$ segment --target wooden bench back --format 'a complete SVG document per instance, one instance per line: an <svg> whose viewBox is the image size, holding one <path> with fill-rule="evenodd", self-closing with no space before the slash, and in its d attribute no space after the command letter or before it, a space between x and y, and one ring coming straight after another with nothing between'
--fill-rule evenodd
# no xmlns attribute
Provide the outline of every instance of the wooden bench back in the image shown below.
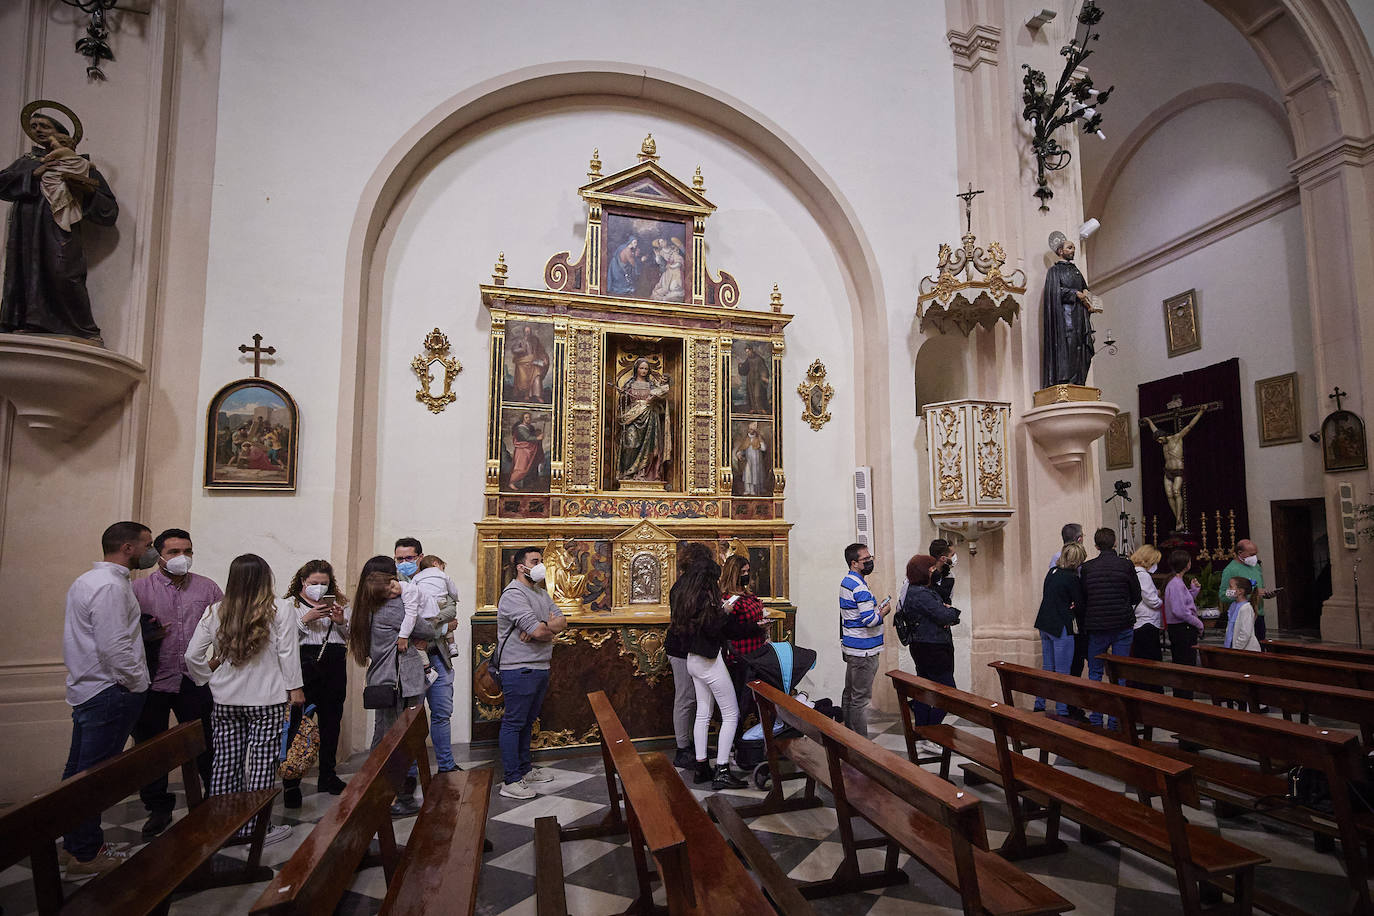
<svg viewBox="0 0 1374 916"><path fill-rule="evenodd" d="M424 742L428 731L423 705L404 710L347 785L337 802L328 810L252 906L251 913L332 913L353 880L356 868L366 854L373 837L379 837L386 873L390 876L396 864L396 849L389 808L410 761L425 756Z"/></svg>
<svg viewBox="0 0 1374 916"><path fill-rule="evenodd" d="M997 738L999 754L1005 753L1007 740L1034 746L1065 757L1093 771L1154 794L1174 798L1183 804L1199 807L1200 799L1190 766L1144 749L1123 747L1120 741L1017 709L1013 705L978 696L898 670L889 673L903 701L914 699L978 723L988 720Z"/></svg>
<svg viewBox="0 0 1374 916"><path fill-rule="evenodd" d="M1336 760L1339 770L1354 775L1359 761L1359 743L1356 736L1348 731L1320 728L1113 684L1089 681L1062 674L997 661L990 664L998 673L1006 696L1014 692L1068 701L1068 696L1081 696L1084 689L1102 697L1082 704L1093 709L1114 697L1119 702L1130 725L1124 729L1126 739L1134 743L1136 738L1134 726L1148 726L1174 731L1190 738L1258 759L1272 758L1328 770Z"/></svg>
<svg viewBox="0 0 1374 916"><path fill-rule="evenodd" d="M201 788L195 760L206 748L204 726L197 720L176 726L48 789L28 801L0 815L0 871L30 855L35 848L45 845L51 853L53 840L69 832L86 819L115 805L148 783L180 766L190 806L194 807L201 802Z"/></svg>
<svg viewBox="0 0 1374 916"><path fill-rule="evenodd" d="M602 690L587 694L600 731L603 756L608 775L613 770L619 777L628 810L632 839L643 842L658 863L665 891L673 901L680 900L696 905L685 837L670 809L660 794L612 705ZM613 797L611 803L616 806L619 802Z"/></svg>
<svg viewBox="0 0 1374 916"><path fill-rule="evenodd" d="M1364 649L1348 645L1325 643L1311 643L1277 640L1266 640L1261 643L1264 651L1283 656L1294 656L1364 665L1374 665L1374 649Z"/></svg>
<svg viewBox="0 0 1374 916"><path fill-rule="evenodd" d="M1199 645L1197 649L1203 666L1210 668L1361 689L1374 689L1374 666L1248 651Z"/></svg>
<svg viewBox="0 0 1374 916"><path fill-rule="evenodd" d="M752 681L748 685L754 693L762 710L791 726L826 748L827 752L857 770L912 807L966 837L981 848L986 848L986 834L980 803L976 798L897 754L876 744L762 681ZM765 729L771 724L762 711Z"/></svg>

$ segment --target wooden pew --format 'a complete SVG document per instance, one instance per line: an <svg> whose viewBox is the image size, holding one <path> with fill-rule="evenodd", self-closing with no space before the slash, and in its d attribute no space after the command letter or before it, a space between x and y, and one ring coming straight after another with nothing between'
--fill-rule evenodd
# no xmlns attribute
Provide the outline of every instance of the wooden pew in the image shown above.
<svg viewBox="0 0 1374 916"><path fill-rule="evenodd" d="M1313 643L1277 640L1264 640L1261 644L1265 652L1273 653L1277 655L1305 657L1323 660L1370 666L1374 666L1374 649L1365 649L1347 645L1328 643Z"/></svg>
<svg viewBox="0 0 1374 916"><path fill-rule="evenodd" d="M1124 679L1140 684L1182 688L1217 699L1242 703L1252 711L1266 705L1284 711L1286 719L1296 714L1304 724L1313 714L1360 727L1365 748L1374 750L1374 692L1264 676L1112 655L1103 655L1107 678L1113 681Z"/></svg>
<svg viewBox="0 0 1374 916"><path fill-rule="evenodd" d="M1365 690L1374 690L1374 666L1352 664L1348 662L1329 661L1300 657L1199 645L1197 649L1202 666L1209 668Z"/></svg>
<svg viewBox="0 0 1374 916"><path fill-rule="evenodd" d="M38 912L143 914L166 911L168 897L175 892L267 880L272 870L260 864L261 849L276 788L203 798L196 762L205 747L204 727L198 721L181 724L62 782L0 816L0 871L26 858L30 858ZM146 783L180 766L189 807L188 813L118 868L91 880L65 900L54 841L84 821L133 795ZM213 868L210 860L247 822L263 814L253 832L246 864L223 870Z"/></svg>
<svg viewBox="0 0 1374 916"><path fill-rule="evenodd" d="M492 777L490 769L460 771L430 776L425 742L428 731L423 706L404 710L331 807L253 905L250 913L309 914L333 912L360 866L367 864L369 846L376 837L388 887L381 913L418 913L442 900L446 912L473 912ZM399 847L395 841L390 808L411 761L417 761L424 801L407 846Z"/></svg>
<svg viewBox="0 0 1374 916"><path fill-rule="evenodd" d="M833 794L845 857L834 877L800 886L807 898L856 891L907 879L896 867L897 846L905 850L961 895L964 913L1059 913L1073 908L1071 903L989 850L980 801L762 682L750 682L760 710L775 793L780 793L779 762L784 755ZM863 875L858 869L857 851L869 845L855 839L852 821L857 815L882 832L888 851L885 869ZM800 738L774 738L773 725L778 719L803 733ZM713 812L724 798L711 799ZM765 813L767 805L754 807L754 813Z"/></svg>
<svg viewBox="0 0 1374 916"><path fill-rule="evenodd" d="M639 754L603 691L587 694L599 728L610 810L605 821L593 827L561 830L561 839L629 832L640 893L633 908L637 912L654 912L653 880L662 881L670 916L682 914L761 913L772 912L807 914L812 910L787 880L775 881L781 870L757 872L765 888L759 887L666 757L656 753ZM550 886L562 877L536 872L536 886ZM541 898L538 911L556 912L557 903ZM555 865L547 851L536 861ZM656 875L649 870L649 857L657 864Z"/></svg>
<svg viewBox="0 0 1374 916"><path fill-rule="evenodd" d="M1060 814L1174 868L1185 913L1202 913L1202 884L1212 884L1233 894L1236 912L1249 913L1252 908L1254 869L1269 859L1187 822L1181 807L1199 807L1198 791L1189 765L1143 749L1128 747L1108 736L1065 724L894 669L889 674L899 692L909 749L919 735L973 761L1004 791L1014 827L1002 852L1016 857L1063 850L1057 835ZM1063 756L1085 767L1161 798L1162 811L1013 750L1013 742L1032 745ZM950 725L915 727L909 704L913 699L993 730L992 742ZM1046 841L1032 846L1027 835L1022 797L1047 809Z"/></svg>
<svg viewBox="0 0 1374 916"><path fill-rule="evenodd" d="M1361 774L1363 752L1354 733L1317 727L1107 683L1101 683L998 661L989 665L999 673L1005 702L1010 704L1017 693L1094 707L1111 703L1122 723L1116 733L1103 733L1190 764L1200 792L1220 803L1250 810L1340 840L1355 913L1373 913L1368 882L1369 871L1361 843L1374 836L1374 821L1356 815L1346 792L1332 791L1334 811L1329 815L1294 806L1272 804L1287 793L1287 781L1275 765L1301 765L1322 771L1332 787L1342 787ZM1259 768L1186 751L1174 744L1145 740L1140 734L1146 727L1167 730L1230 754L1259 761ZM1257 904L1276 913L1284 908L1258 894Z"/></svg>

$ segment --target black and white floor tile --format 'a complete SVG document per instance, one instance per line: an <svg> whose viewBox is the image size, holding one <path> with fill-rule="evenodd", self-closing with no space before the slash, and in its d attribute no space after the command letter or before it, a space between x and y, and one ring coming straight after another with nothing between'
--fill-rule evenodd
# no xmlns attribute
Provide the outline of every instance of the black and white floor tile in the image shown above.
<svg viewBox="0 0 1374 916"><path fill-rule="evenodd" d="M540 761L555 778L534 800L503 799L494 788L486 834L496 848L484 861L477 912L494 916L533 916L533 823L536 818L552 814L564 827L596 823L607 811L606 787L599 754ZM1077 827L1067 821L1061 830L1070 847L1063 853L1022 861L1021 867L1068 898L1084 916L1163 916L1181 911L1172 869L1111 843L1088 847L1077 843ZM1347 886L1341 861L1333 854L1314 852L1310 834L1250 815L1218 820L1208 802L1202 810L1189 812L1192 821L1272 859L1257 870L1256 887L1312 914L1339 911ZM634 895L634 871L630 850L621 839L566 842L562 848L570 912L574 914L606 914L623 911ZM764 845L792 878L806 880L830 877L842 854L833 807L759 817L750 823ZM814 901L817 912L839 916L959 913L958 896L919 864L901 856L910 882L884 889ZM295 811L274 810L274 822L294 825L291 837L264 850L264 864L278 868L288 859L335 797L313 793L313 783L306 779L304 805ZM255 884L207 891L174 899L173 914L245 913L265 885ZM359 871L338 912L349 914L376 914L386 890L380 867ZM15 916L35 912L28 865L18 865L0 873L0 914ZM106 812L106 841L138 845L145 814L136 797ZM996 849L1011 826L1000 790L985 785L970 788L983 801L990 844ZM903 753L900 721L875 715L870 725L876 742ZM468 754L455 747L464 766L490 765L490 756ZM415 819L396 821L397 840L404 843ZM730 792L742 802L762 795L752 789ZM869 867L881 863L881 850L868 850ZM243 858L247 851L240 846L223 854ZM691 788L703 800L712 793ZM1095 778L1085 770L1074 770L1077 775Z"/></svg>

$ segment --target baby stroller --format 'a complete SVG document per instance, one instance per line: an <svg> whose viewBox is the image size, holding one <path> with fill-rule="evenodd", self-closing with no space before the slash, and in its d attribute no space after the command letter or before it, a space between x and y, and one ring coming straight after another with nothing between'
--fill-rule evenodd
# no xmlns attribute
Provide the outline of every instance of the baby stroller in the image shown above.
<svg viewBox="0 0 1374 916"><path fill-rule="evenodd" d="M798 682L816 665L817 653L813 650L783 642L772 642L756 653L745 658L742 670L742 685L755 680L760 680L785 693L792 694ZM760 721L737 738L735 750L736 765L742 769L753 768L753 784L761 790L766 790L770 779L763 726ZM742 686L740 700L741 722L752 711L757 711L753 693L747 686ZM815 709L834 718L837 711L831 700L823 699L815 703ZM786 735L788 731L795 732L779 722L775 724L775 735Z"/></svg>

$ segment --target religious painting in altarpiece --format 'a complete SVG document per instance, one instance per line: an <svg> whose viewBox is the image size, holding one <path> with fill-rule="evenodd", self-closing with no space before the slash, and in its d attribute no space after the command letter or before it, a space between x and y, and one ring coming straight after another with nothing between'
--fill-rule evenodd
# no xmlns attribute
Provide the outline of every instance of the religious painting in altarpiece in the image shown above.
<svg viewBox="0 0 1374 916"><path fill-rule="evenodd" d="M478 582L472 629L474 668L494 651L495 611L515 547L541 546L552 595L571 622L554 655L554 679L562 666L583 666L613 698L635 696L633 734L671 734L671 682L663 641L668 619L667 598L683 547L702 542L718 560L744 550L779 639L791 637L795 611L788 594L789 526L784 513L785 447L779 390L788 316L765 292L757 309L743 307L739 285L731 274L707 268L706 223L717 207L705 197L702 173L685 182L661 166L651 137L633 165L605 176L595 154L586 183L576 190L587 207L582 251L556 253L543 268L544 289L509 286L504 259L479 294L491 318L488 428L484 516L478 522ZM566 709L546 700L536 741L550 747L586 743L594 722L579 689ZM501 709L477 699L473 709L473 741L493 741Z"/></svg>

